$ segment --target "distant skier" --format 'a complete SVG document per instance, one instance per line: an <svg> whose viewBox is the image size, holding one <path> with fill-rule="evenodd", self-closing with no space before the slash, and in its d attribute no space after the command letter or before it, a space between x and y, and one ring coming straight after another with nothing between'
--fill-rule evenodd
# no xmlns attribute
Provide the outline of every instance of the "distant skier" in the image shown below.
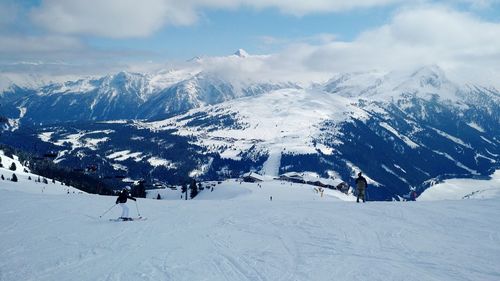
<svg viewBox="0 0 500 281"><path fill-rule="evenodd" d="M357 202L358 204L361 197L362 199L362 201L365 202L366 193L367 183L366 179L363 177L361 172L358 173L358 177L355 181L357 189Z"/></svg>
<svg viewBox="0 0 500 281"><path fill-rule="evenodd" d="M120 219L127 221L127 220L131 220L133 219L129 217L129 209L127 205L126 206L127 199L130 199L135 201L137 200L130 195L130 190L131 190L130 186L126 186L119 194L117 200L116 199L116 204L120 204L122 208L122 213Z"/></svg>
<svg viewBox="0 0 500 281"><path fill-rule="evenodd" d="M417 195L417 194L415 190L412 190L411 193L411 201L416 201Z"/></svg>

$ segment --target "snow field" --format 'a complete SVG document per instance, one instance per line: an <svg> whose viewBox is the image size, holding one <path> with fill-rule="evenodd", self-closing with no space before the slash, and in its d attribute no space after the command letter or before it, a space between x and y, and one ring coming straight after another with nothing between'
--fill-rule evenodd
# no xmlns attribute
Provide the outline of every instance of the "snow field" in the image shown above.
<svg viewBox="0 0 500 281"><path fill-rule="evenodd" d="M276 180L268 180L257 183L240 182L240 180L230 179L219 183L215 182L208 182L204 183L205 187L194 200L217 200L270 201L271 197L273 201L354 201L357 199L352 195L347 195L337 190L323 189L323 197L319 191L319 187L308 185ZM148 198L156 199L159 193L162 200L179 200L182 194L181 187L177 187L177 189L173 190L169 188L148 190Z"/></svg>
<svg viewBox="0 0 500 281"><path fill-rule="evenodd" d="M500 234L499 199L431 202L370 202L365 204L325 201L211 200L170 201L139 199L137 203L139 211L149 220L136 222L111 222L107 219L118 217L121 210L117 205L102 219L97 218L114 204L116 198L96 195L60 196L41 194L28 194L0 188L0 233L0 281L27 280L121 280L385 280L498 280L500 276ZM137 212L134 201L128 203L132 216Z"/></svg>
<svg viewBox="0 0 500 281"><path fill-rule="evenodd" d="M24 171L25 167L19 161L17 156L13 156L13 158L5 156L4 152L1 149L0 151L0 158L3 168L11 173L16 172L14 173L19 173ZM14 171L9 170L9 169L12 164L13 162L16 166L16 170Z"/></svg>
<svg viewBox="0 0 500 281"><path fill-rule="evenodd" d="M84 193L84 192L73 187L65 185L61 185L62 182L56 181L53 184L52 179L47 179L47 184L35 181L39 179L43 181L43 177L39 177L38 175L30 173L28 168L24 167L19 161L15 155L13 159L4 155L3 151L0 150L0 157L3 168L0 168L0 175L4 176L5 180L0 180L0 189L18 191L29 193L63 194ZM14 173L18 179L18 182L12 182L11 179ZM11 163L15 163L16 167L15 171L10 170Z"/></svg>
<svg viewBox="0 0 500 281"><path fill-rule="evenodd" d="M243 183L230 179L214 186L214 190L204 189L195 200L161 200L141 199L127 202L132 216L138 216L138 211L149 220L132 222L112 222L108 219L120 216L121 210L115 203L116 197L67 193L67 187L53 184L34 183L38 175L22 172L25 168L17 164L19 182L0 181L0 281L47 281L51 280L112 281L153 280L284 280L399 280L500 280L500 225L498 193L490 192L487 197L474 195L466 198L490 199L422 202L384 202L352 203L353 197L326 188L323 197L312 186L272 180L255 183ZM497 186L498 170L490 181L476 181L475 186L484 188ZM158 190L168 192L169 199L179 199L180 190ZM441 199L448 198L442 184L434 186L428 190L441 190ZM470 185L469 180L449 180L445 184ZM18 161L1 155L4 166L10 161ZM0 167L0 173L13 172Z"/></svg>
<svg viewBox="0 0 500 281"><path fill-rule="evenodd" d="M492 175L490 180L460 179L454 179L446 180L443 182L432 186L427 189L419 196L417 200L422 201L458 200L463 199L487 199L500 197L500 170L496 170L496 172Z"/></svg>
<svg viewBox="0 0 500 281"><path fill-rule="evenodd" d="M313 137L320 133L319 124L326 120L343 121L351 117L351 111L355 111L356 107L351 104L351 100L317 90L281 89L263 95L239 98L222 104L191 110L188 114L175 117L161 121L141 123L137 125L151 130L176 129L179 135L193 135L199 137L199 145L209 148L213 145L230 143L232 149L228 151L220 151L225 158L238 159L238 154L245 151L254 145L258 146L259 150L270 152L270 158L263 171L271 175L276 173L275 167L279 162L282 151L286 148L286 153L293 152L307 154L317 153L312 141ZM185 126L190 121L184 117L201 112L207 112L209 116L235 115L240 122L246 126L236 129L201 126ZM330 149L325 146L326 150Z"/></svg>

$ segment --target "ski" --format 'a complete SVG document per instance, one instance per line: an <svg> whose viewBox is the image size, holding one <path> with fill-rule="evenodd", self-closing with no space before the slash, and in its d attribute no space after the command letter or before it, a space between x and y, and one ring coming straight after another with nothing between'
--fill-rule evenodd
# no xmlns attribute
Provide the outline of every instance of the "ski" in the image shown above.
<svg viewBox="0 0 500 281"><path fill-rule="evenodd" d="M119 218L113 219L109 219L109 221L118 222L136 221L143 221L148 219L145 217L136 217L134 218L125 219Z"/></svg>

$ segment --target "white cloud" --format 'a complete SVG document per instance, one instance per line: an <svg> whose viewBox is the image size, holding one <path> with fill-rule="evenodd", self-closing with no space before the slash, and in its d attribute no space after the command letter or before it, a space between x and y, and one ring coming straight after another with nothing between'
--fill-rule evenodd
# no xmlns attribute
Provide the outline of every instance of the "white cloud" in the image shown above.
<svg viewBox="0 0 500 281"><path fill-rule="evenodd" d="M381 68L389 70L414 67L424 64L437 64L448 70L478 69L482 68L500 73L500 35L500 23L485 22L469 14L455 11L442 7L425 7L421 8L405 9L396 14L390 23L375 29L364 32L352 42L335 42L319 46L310 46L302 47L304 57L303 61L307 68L317 71L355 71L360 69Z"/></svg>
<svg viewBox="0 0 500 281"><path fill-rule="evenodd" d="M31 17L34 22L44 27L50 31L65 34L87 34L113 38L136 37L148 36L159 29L166 24L173 24L180 25L193 23L196 19L196 14L192 11L190 7L186 7L180 0L180 4L172 5L169 1L163 0L144 0L140 1L130 0L44 0L41 6L32 10Z"/></svg>
<svg viewBox="0 0 500 281"><path fill-rule="evenodd" d="M389 5L391 4L405 2L402 0L352 0L348 1L340 0L311 0L307 1L301 0L198 0L192 2L200 6L224 8L239 6L246 6L259 9L268 8L276 8L285 13L301 16L313 13L338 12L362 8L366 8Z"/></svg>
<svg viewBox="0 0 500 281"><path fill-rule="evenodd" d="M34 8L31 14L31 19L39 25L52 32L67 34L86 34L113 38L142 37L150 35L167 25L190 25L197 22L201 9L233 9L243 7L248 7L257 9L276 8L285 13L301 16L306 14L332 12L386 5L403 1L401 0L353 0L349 1L337 0L312 0L308 1L298 0L185 0L181 1L173 0L144 0L140 1L132 0L43 0L41 6Z"/></svg>
<svg viewBox="0 0 500 281"><path fill-rule="evenodd" d="M337 41L332 34L322 34L296 39L268 37L262 38L265 43L286 46L280 53L264 56L254 56L246 59L236 58L206 58L203 63L203 67L210 71L235 80L284 81L299 81L303 82L320 81L330 78L334 73L372 69L391 70L412 68L424 65L437 64L460 79L490 83L493 77L498 80L500 73L500 23L486 21L469 13L461 12L442 6L420 4L409 8L401 9L396 12L387 24L365 31L352 41ZM185 0L180 4L163 0L147 0L146 6L157 3L158 7L153 12L147 8L137 10L137 15L132 14L133 8L132 1L124 0L97 1L91 4L75 0L46 0L41 7L32 12L32 16L52 30L62 33L85 33L116 37L145 36L165 24L190 24L197 19L196 7L208 7L238 8L241 4L256 7L274 6L289 12L300 7L302 2L273 0L265 3L261 0L250 1L244 0L233 1L225 0ZM100 59L104 54L90 50L78 40L69 36L27 37L0 37L0 58L22 53L50 53L55 57L66 50L74 54L93 55ZM302 10L313 9L348 9L337 1L312 1L310 7ZM355 1L349 4L358 7L387 4L394 1ZM494 4L497 0L485 1L460 0L472 4ZM175 7L179 13L169 17L163 17L171 7ZM111 12L114 1L120 2L121 8ZM117 69L125 65L123 64L107 65L107 69ZM130 12L127 23L121 20L122 15ZM108 12L118 19L104 19ZM127 31L126 26L134 24L140 25ZM157 15L143 21L143 18L151 14ZM121 29L116 34L114 29ZM85 8L93 5L93 9ZM69 67L63 69L70 71Z"/></svg>
<svg viewBox="0 0 500 281"><path fill-rule="evenodd" d="M468 13L458 12L442 6L427 6L419 8L404 9L397 12L388 24L364 32L351 42L336 41L316 45L305 42L293 43L280 53L269 56L255 57L249 60L218 61L213 59L207 62L211 70L223 75L244 77L248 79L314 81L320 81L328 78L335 73L376 69L388 71L402 69L410 69L426 65L437 64L453 77L462 81L486 83L500 85L497 78L500 74L500 23L486 22ZM283 43L271 37L266 39L271 43Z"/></svg>
<svg viewBox="0 0 500 281"><path fill-rule="evenodd" d="M22 56L26 56L30 54L55 53L69 50L76 51L82 50L84 47L80 40L72 37L62 36L53 36L51 35L47 36L0 36L0 58L3 56L12 56L20 53Z"/></svg>
<svg viewBox="0 0 500 281"><path fill-rule="evenodd" d="M454 0L456 1L465 3L470 5L472 8L477 9L485 9L490 7L495 4L499 4L500 2L499 0Z"/></svg>

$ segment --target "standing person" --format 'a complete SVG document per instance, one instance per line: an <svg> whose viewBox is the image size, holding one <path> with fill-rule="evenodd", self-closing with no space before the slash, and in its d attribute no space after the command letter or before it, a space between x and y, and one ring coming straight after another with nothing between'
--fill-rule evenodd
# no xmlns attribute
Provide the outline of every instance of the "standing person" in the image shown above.
<svg viewBox="0 0 500 281"><path fill-rule="evenodd" d="M416 201L417 195L416 191L414 189L411 193L411 199L412 201Z"/></svg>
<svg viewBox="0 0 500 281"><path fill-rule="evenodd" d="M358 193L357 196L357 203L359 203L360 196L362 199L364 203L365 201L365 197L366 193L367 183L366 179L363 177L361 171L360 173L359 171L358 176L355 181Z"/></svg>
<svg viewBox="0 0 500 281"><path fill-rule="evenodd" d="M126 206L127 199L130 199L135 201L137 200L130 195L130 190L131 190L130 186L126 186L119 194L117 199L116 200L116 204L120 204L122 208L122 213L120 219L125 220L123 221L131 220L133 219L129 217L129 209L127 205Z"/></svg>

